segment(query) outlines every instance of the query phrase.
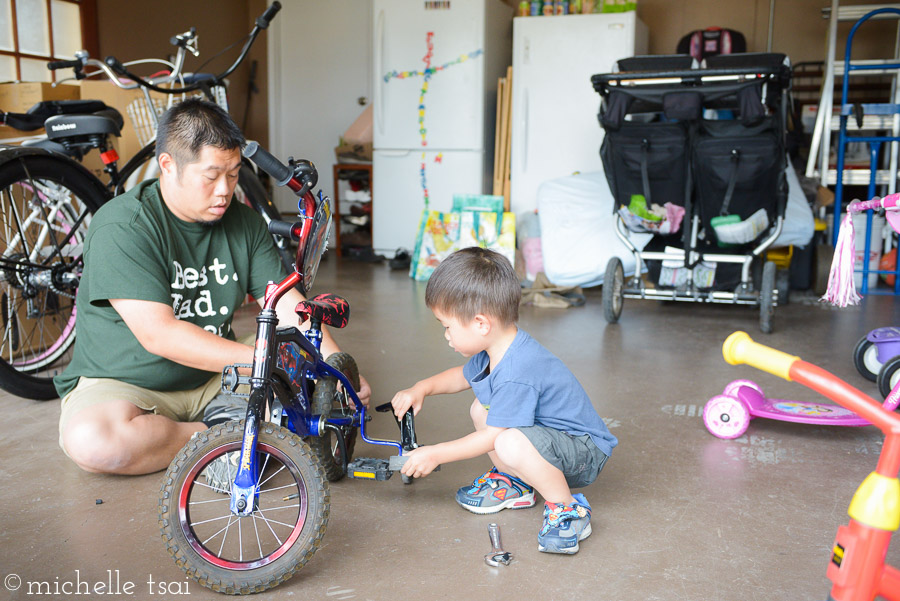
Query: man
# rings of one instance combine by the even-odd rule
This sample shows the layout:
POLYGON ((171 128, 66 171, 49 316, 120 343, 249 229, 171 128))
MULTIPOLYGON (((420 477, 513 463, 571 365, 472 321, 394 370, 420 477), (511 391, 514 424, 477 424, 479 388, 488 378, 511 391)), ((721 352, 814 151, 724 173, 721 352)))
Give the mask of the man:
MULTIPOLYGON (((212 401, 219 391, 220 374, 225 364, 252 363, 252 347, 236 341, 231 326, 233 315, 248 293, 261 300, 267 283, 283 278, 283 269, 262 219, 252 209, 232 200, 241 164, 242 133, 225 111, 203 100, 186 100, 162 115, 157 134, 157 159, 160 169, 159 179, 145 182, 102 207, 94 217, 84 244, 84 270, 76 302, 78 334, 72 362, 55 382, 61 397, 60 446, 84 471, 138 475, 164 469, 193 434, 228 419, 240 419, 246 412, 246 403, 229 396, 212 401)), ((303 296, 293 290, 276 307, 281 323, 297 323, 293 309, 303 296)), ((326 331, 321 349, 326 356, 339 349, 326 331)), ((367 402, 370 392, 363 379, 360 394, 367 402)))

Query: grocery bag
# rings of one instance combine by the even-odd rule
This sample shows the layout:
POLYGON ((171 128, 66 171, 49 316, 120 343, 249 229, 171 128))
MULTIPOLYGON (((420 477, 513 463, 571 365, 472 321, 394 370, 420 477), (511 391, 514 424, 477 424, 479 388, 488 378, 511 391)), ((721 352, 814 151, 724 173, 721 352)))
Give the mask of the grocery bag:
POLYGON ((443 259, 459 249, 474 246, 491 249, 501 253, 513 264, 515 259, 515 214, 510 212, 497 212, 490 210, 468 210, 445 212, 425 209, 422 213, 410 266, 409 276, 418 281, 427 281, 434 270, 443 259))

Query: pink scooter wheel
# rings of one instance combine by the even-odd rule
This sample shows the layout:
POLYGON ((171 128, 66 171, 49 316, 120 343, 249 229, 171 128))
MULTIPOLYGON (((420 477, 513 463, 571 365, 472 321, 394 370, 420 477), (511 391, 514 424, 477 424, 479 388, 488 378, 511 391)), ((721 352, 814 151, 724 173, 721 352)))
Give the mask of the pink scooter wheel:
POLYGON ((704 424, 713 435, 723 439, 732 439, 740 437, 747 430, 751 417, 747 408, 743 402, 731 396, 717 395, 709 400, 704 408, 703 415, 704 424))
POLYGON ((761 388, 753 381, 745 379, 739 379, 731 382, 726 386, 722 394, 726 396, 736 397, 736 393, 739 388, 743 386, 749 387, 755 390, 764 398, 765 396, 761 388))

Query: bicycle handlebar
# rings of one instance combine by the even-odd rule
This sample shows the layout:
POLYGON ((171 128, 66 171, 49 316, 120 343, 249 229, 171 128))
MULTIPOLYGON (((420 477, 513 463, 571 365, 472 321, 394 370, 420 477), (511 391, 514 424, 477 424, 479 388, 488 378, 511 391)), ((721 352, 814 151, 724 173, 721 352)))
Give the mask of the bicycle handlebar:
MULTIPOLYGON (((229 76, 243 61, 256 38, 263 29, 267 28, 272 18, 281 8, 281 2, 275 0, 257 20, 255 25, 235 62, 223 72, 213 77, 214 81, 218 82, 229 76)), ((205 83, 198 83, 177 88, 162 88, 129 71, 119 60, 112 56, 105 58, 106 63, 116 74, 129 78, 140 86, 156 92, 167 94, 180 94, 202 89, 205 83)), ((176 74, 180 74, 180 67, 183 62, 184 48, 179 46, 177 65, 179 69, 176 74)), ((176 76, 174 71, 170 78, 176 76)))
POLYGON ((69 60, 53 61, 47 63, 47 68, 50 70, 54 70, 68 68, 73 68, 77 70, 82 66, 82 61, 78 59, 69 60))
POLYGON ((801 359, 796 356, 792 356, 767 346, 754 342, 746 332, 738 331, 731 334, 723 344, 723 355, 726 362, 732 365, 737 365, 745 363, 751 366, 790 381, 790 369, 794 362, 801 359))
POLYGON ((860 212, 868 210, 887 209, 897 209, 900 204, 900 193, 896 193, 880 198, 875 198, 865 201, 852 201, 846 210, 853 212, 860 212))
POLYGON ((243 150, 243 156, 257 164, 259 167, 273 178, 278 186, 283 186, 288 185, 293 176, 293 169, 283 163, 256 142, 252 141, 247 144, 243 150))
POLYGON ((268 231, 272 234, 286 238, 290 238, 296 241, 300 239, 300 229, 297 227, 301 224, 295 223, 291 223, 283 221, 273 220, 268 223, 268 231))
POLYGON ((281 4, 276 0, 261 16, 256 19, 256 26, 260 29, 267 29, 274 17, 281 8, 281 4))
POLYGON ((74 61, 56 61, 48 64, 48 68, 53 69, 71 67, 75 69, 77 80, 98 72, 83 73, 82 66, 96 67, 118 87, 124 89, 134 89, 141 87, 161 93, 173 95, 200 90, 211 83, 215 84, 225 79, 242 63, 260 31, 267 28, 273 18, 281 8, 281 2, 275 0, 257 20, 255 25, 235 62, 222 73, 179 88, 163 88, 158 85, 182 80, 182 70, 186 49, 197 55, 197 51, 190 45, 196 38, 195 28, 170 39, 178 48, 174 65, 170 74, 159 78, 145 79, 131 72, 126 65, 113 56, 108 56, 104 61, 88 58, 85 51, 83 57, 74 61), (128 78, 132 83, 124 83, 119 77, 128 78))

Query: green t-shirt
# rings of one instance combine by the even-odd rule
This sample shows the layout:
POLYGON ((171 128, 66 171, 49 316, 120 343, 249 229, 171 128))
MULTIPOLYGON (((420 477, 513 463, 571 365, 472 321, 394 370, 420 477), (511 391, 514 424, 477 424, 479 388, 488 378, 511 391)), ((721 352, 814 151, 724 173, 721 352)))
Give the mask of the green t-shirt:
POLYGON ((249 207, 234 200, 221 220, 212 226, 182 221, 168 209, 162 199, 157 180, 149 180, 107 203, 94 216, 84 243, 84 268, 76 299, 76 339, 72 361, 62 374, 54 378, 57 391, 62 397, 75 386, 79 377, 112 378, 146 388, 162 391, 190 390, 208 381, 212 373, 182 365, 152 354, 144 349, 108 300, 117 298, 153 301, 171 305, 177 318, 188 321, 228 339, 235 339, 231 326, 233 313, 244 301, 248 292, 256 298, 263 298, 267 283, 284 278, 284 270, 262 218, 249 207))

